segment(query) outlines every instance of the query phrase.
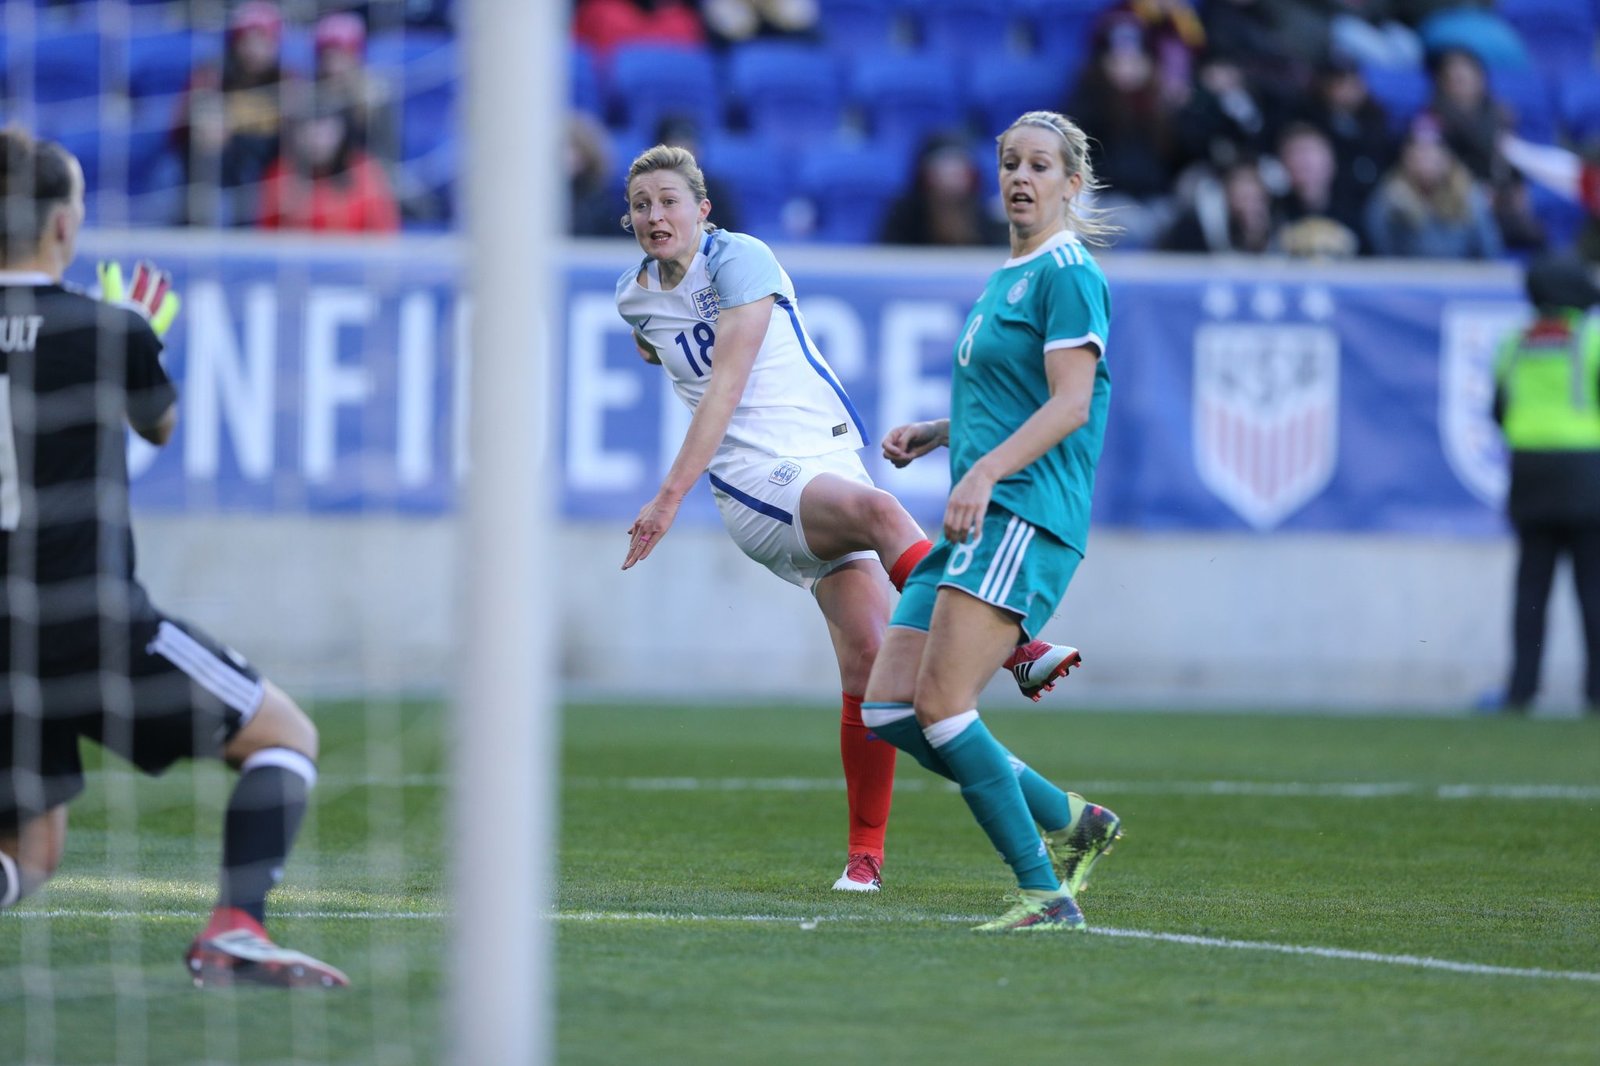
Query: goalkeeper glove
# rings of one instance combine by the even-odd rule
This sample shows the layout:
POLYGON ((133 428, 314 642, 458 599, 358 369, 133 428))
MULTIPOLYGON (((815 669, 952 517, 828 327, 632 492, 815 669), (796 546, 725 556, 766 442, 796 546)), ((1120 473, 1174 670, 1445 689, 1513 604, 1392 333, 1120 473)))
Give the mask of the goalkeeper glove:
POLYGON ((147 320, 158 337, 164 337, 177 314, 180 306, 180 298, 171 288, 171 274, 158 269, 147 261, 141 261, 135 265, 131 289, 125 287, 121 267, 116 261, 102 261, 97 266, 102 299, 129 307, 139 313, 147 320))

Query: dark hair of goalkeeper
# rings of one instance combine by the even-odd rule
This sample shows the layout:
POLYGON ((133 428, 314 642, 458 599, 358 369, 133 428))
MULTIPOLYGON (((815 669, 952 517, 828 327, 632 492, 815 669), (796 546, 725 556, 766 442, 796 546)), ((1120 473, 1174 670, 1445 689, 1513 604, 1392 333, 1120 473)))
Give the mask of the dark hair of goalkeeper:
POLYGON ((38 251, 53 211, 58 208, 70 208, 77 171, 76 162, 68 151, 55 142, 38 140, 22 128, 11 126, 0 131, 0 266, 10 266, 33 257, 38 251))

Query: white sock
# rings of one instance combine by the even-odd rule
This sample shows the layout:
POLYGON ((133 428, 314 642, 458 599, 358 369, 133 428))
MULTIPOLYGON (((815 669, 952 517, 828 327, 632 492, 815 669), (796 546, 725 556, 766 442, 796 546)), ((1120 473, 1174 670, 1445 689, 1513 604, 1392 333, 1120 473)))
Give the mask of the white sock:
POLYGON ((979 711, 972 709, 934 723, 923 729, 924 734, 931 746, 937 749, 952 741, 979 719, 979 711))

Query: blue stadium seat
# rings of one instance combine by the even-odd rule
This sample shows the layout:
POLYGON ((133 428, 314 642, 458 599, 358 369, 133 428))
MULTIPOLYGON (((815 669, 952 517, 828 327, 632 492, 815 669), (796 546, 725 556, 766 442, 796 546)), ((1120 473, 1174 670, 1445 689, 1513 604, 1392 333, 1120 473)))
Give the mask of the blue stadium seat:
POLYGON ((1542 143, 1556 140, 1558 123, 1556 109, 1549 84, 1545 79, 1543 72, 1536 68, 1521 70, 1502 68, 1491 68, 1489 72, 1490 91, 1492 95, 1511 110, 1515 116, 1514 129, 1522 136, 1542 143))
POLYGON ((1585 76, 1571 76, 1563 82, 1559 101, 1561 118, 1568 136, 1577 144, 1583 145, 1600 139, 1600 73, 1591 71, 1585 76))
POLYGON ((1013 20, 1008 5, 987 0, 911 0, 911 9, 916 16, 922 48, 926 51, 966 57, 992 54, 1009 50, 1013 20))
POLYGON ((1549 71, 1576 70, 1594 67, 1596 40, 1600 12, 1577 0, 1499 0, 1497 8, 1501 16, 1515 28, 1533 57, 1535 64, 1549 71))
POLYGON ((650 136, 662 117, 673 115, 691 118, 702 129, 720 125, 721 107, 715 65, 709 50, 661 45, 640 44, 617 48, 611 63, 611 88, 614 114, 625 116, 626 124, 635 131, 650 136))
POLYGON ((128 95, 134 99, 179 93, 185 89, 195 68, 220 59, 222 44, 220 36, 202 33, 192 33, 186 29, 171 29, 148 33, 138 32, 130 34, 125 40, 128 95))
POLYGON ((1550 246, 1554 248, 1569 247, 1587 220, 1587 213, 1581 205, 1533 182, 1527 182, 1530 204, 1536 216, 1544 226, 1550 246))
POLYGON ((928 132, 960 126, 964 121, 965 101, 956 78, 957 71, 946 58, 927 54, 893 54, 861 57, 855 66, 852 88, 854 97, 861 106, 876 139, 909 143, 920 141, 928 132))
POLYGON ((456 93, 453 84, 448 87, 413 94, 405 97, 401 104, 400 125, 400 154, 402 160, 415 160, 433 153, 441 142, 452 138, 458 126, 458 118, 456 93))
POLYGON ((1365 66, 1362 71, 1370 95, 1387 110, 1392 130, 1400 131, 1406 128, 1414 116, 1426 106, 1432 94, 1432 86, 1426 74, 1419 68, 1365 66))
POLYGON ((598 117, 604 117, 604 98, 594 56, 592 50, 580 44, 574 44, 569 47, 569 102, 572 107, 598 117))
POLYGON ((997 135, 1019 115, 1027 111, 1041 109, 1058 109, 1075 78, 1074 69, 1058 60, 1041 57, 1022 58, 1003 54, 976 57, 971 70, 969 96, 979 123, 979 133, 987 137, 997 135))
POLYGON ((873 144, 820 146, 809 151, 800 160, 799 178, 801 191, 815 207, 817 223, 814 234, 817 240, 839 243, 871 243, 877 240, 890 203, 899 190, 898 184, 885 178, 895 172, 886 169, 883 152, 873 144))
POLYGON ((899 35, 902 20, 898 0, 821 0, 818 27, 822 31, 824 44, 832 51, 850 54, 871 51, 882 51, 891 47, 899 35))
POLYGON ((102 54, 103 38, 97 31, 73 29, 60 32, 45 32, 36 37, 33 58, 33 90, 35 102, 48 103, 97 98, 102 92, 104 60, 102 54))
MULTIPOLYGON (((732 192, 742 229, 769 242, 780 240, 784 236, 786 207, 795 193, 793 161, 784 145, 754 137, 722 134, 705 138, 699 147, 699 159, 705 171, 726 185, 732 192)), ((713 204, 713 222, 717 218, 713 204)))
POLYGON ((1093 28, 1100 17, 1117 0, 1013 0, 1014 9, 1028 28, 1034 41, 1035 52, 1039 55, 1076 64, 1081 62, 1087 51, 1093 28))
POLYGON ((727 76, 732 98, 742 109, 752 134, 790 146, 834 134, 842 118, 843 99, 833 55, 820 48, 791 42, 756 42, 733 51, 727 76))

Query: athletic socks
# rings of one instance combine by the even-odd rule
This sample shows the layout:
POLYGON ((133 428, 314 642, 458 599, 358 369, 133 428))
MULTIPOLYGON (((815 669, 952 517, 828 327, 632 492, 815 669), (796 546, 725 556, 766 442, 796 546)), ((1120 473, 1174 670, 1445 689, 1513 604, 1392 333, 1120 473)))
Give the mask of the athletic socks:
POLYGON ((840 748, 846 784, 849 815, 848 850, 850 854, 866 851, 881 861, 884 853, 884 839, 892 798, 896 748, 873 733, 863 721, 861 697, 844 692, 840 730, 840 748))
POLYGON ((1060 883, 1053 871, 1043 841, 1030 813, 1008 751, 992 737, 974 709, 934 723, 924 730, 927 741, 952 772, 972 813, 1017 878, 1019 888, 1059 893, 1060 883))
POLYGON ((933 546, 931 540, 923 539, 908 547, 889 568, 889 578, 896 590, 902 590, 906 581, 916 566, 931 550, 933 546))
POLYGON ((1073 803, 1074 794, 1065 792, 1014 756, 1007 753, 1032 817, 1048 833, 1068 827, 1085 804, 1081 797, 1076 797, 1077 803, 1073 803))
POLYGON ((0 912, 16 904, 21 897, 21 876, 15 860, 5 852, 0 852, 0 912))
POLYGON ((301 753, 285 748, 266 748, 245 758, 225 816, 219 906, 237 908, 263 923, 266 895, 282 877, 284 864, 305 811, 308 793, 317 779, 315 764, 301 753))
MULTIPOLYGON (((913 757, 925 768, 947 779, 955 780, 955 776, 943 758, 929 742, 917 721, 911 704, 895 702, 870 702, 862 705, 865 723, 878 735, 913 757)), ((1013 755, 1006 753, 1017 779, 1032 819, 1045 830, 1053 832, 1070 826, 1084 805, 1082 798, 1059 788, 1013 755)))
POLYGON ((861 705, 863 721, 877 736, 910 755, 921 765, 932 772, 953 781, 955 777, 943 760, 928 742, 916 718, 912 704, 901 702, 869 702, 861 705))

